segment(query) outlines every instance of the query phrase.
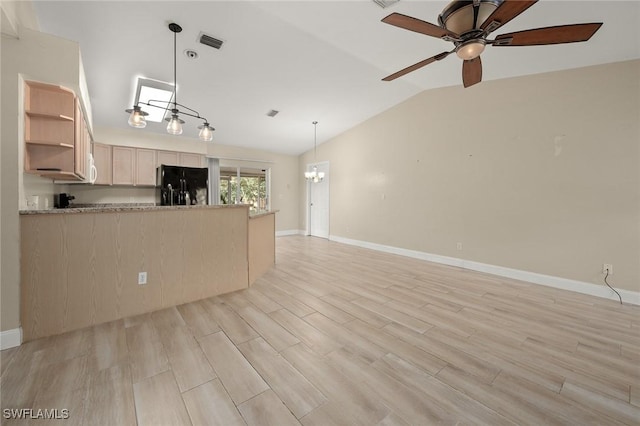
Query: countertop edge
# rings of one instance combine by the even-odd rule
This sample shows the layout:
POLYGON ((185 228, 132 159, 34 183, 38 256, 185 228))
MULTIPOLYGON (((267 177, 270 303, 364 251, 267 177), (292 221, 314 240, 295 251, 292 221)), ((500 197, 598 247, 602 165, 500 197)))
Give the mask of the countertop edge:
MULTIPOLYGON (((192 206, 117 206, 107 207, 103 206, 97 207, 89 207, 73 208, 75 207, 57 209, 37 210, 20 210, 18 214, 23 215, 59 214, 97 213, 129 212, 152 211, 161 211, 180 210, 184 211, 206 209, 237 208, 248 210, 249 206, 241 205, 194 205, 192 206)), ((272 212, 267 212, 264 214, 268 214, 272 212)))
POLYGON ((257 218, 268 215, 277 213, 280 210, 272 210, 270 211, 266 211, 258 213, 252 214, 250 213, 249 217, 250 219, 257 218))

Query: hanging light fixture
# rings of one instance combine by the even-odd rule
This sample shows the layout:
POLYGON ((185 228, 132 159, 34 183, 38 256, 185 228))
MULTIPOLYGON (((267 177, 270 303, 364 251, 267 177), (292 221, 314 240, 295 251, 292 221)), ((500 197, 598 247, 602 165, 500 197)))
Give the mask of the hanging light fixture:
POLYGON ((175 23, 171 23, 168 27, 174 33, 174 49, 173 53, 174 65, 174 75, 173 94, 172 101, 152 100, 145 102, 139 101, 130 109, 125 110, 130 116, 128 122, 132 127, 141 128, 146 127, 146 121, 145 116, 150 115, 142 110, 139 104, 171 111, 171 117, 165 118, 168 122, 167 129, 168 134, 179 135, 183 132, 182 124, 186 122, 179 117, 183 116, 187 116, 203 120, 203 124, 198 126, 200 139, 207 142, 212 141, 214 128, 209 123, 207 119, 201 116, 197 111, 187 107, 177 102, 177 84, 176 47, 177 33, 182 31, 181 26, 175 23))
MULTIPOLYGON (((305 172, 305 179, 310 182, 317 183, 323 180, 325 175, 324 172, 318 172, 318 167, 314 164, 312 171, 305 172)), ((318 122, 316 121, 311 122, 314 126, 314 162, 318 161, 317 160, 317 126, 318 122)))

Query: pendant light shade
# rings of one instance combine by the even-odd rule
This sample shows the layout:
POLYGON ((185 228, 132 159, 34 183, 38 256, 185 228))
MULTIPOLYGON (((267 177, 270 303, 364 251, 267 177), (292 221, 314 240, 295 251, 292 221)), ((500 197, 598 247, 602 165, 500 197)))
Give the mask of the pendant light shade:
POLYGON ((146 127, 147 123, 145 117, 149 114, 143 111, 142 111, 140 107, 136 105, 131 109, 127 109, 126 112, 130 113, 128 124, 133 127, 138 128, 142 128, 146 127))
POLYGON ((174 113, 170 119, 167 119, 168 123, 167 128, 167 132, 170 134, 174 135, 178 135, 182 134, 183 130, 182 125, 184 121, 180 119, 177 113, 174 113))
POLYGON ((198 127, 200 129, 199 136, 200 139, 207 142, 211 141, 213 138, 213 132, 215 129, 210 126, 209 123, 205 122, 204 124, 198 127))
POLYGON ((142 104, 147 106, 171 111, 171 117, 165 119, 168 123, 166 129, 169 134, 175 135, 179 135, 183 133, 183 129, 182 124, 186 123, 179 116, 187 116, 202 120, 204 124, 198 127, 200 129, 199 136, 200 139, 207 142, 212 141, 214 128, 210 126, 208 120, 200 115, 197 111, 177 102, 177 57, 176 53, 177 49, 177 33, 182 31, 181 26, 175 23, 171 23, 168 27, 174 33, 174 38, 173 61, 174 65, 173 100, 168 102, 160 100, 149 100, 146 102, 137 102, 132 109, 127 109, 126 112, 130 113, 128 122, 132 127, 141 128, 145 128, 147 123, 145 117, 150 114, 142 110, 138 104, 142 104))

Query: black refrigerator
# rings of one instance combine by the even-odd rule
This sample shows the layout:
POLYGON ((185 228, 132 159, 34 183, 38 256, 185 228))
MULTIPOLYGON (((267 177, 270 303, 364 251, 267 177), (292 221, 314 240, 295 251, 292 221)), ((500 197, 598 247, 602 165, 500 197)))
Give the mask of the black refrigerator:
POLYGON ((162 165, 157 168, 157 204, 164 206, 169 205, 204 205, 208 204, 208 168, 199 168, 175 166, 162 165))

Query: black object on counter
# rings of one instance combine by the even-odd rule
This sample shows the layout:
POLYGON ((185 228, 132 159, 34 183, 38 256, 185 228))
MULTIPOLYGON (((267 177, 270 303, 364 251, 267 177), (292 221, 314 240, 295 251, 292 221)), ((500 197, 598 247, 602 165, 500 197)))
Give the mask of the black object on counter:
POLYGON ((156 203, 160 205, 179 205, 196 204, 198 192, 208 191, 208 168, 198 168, 162 165, 157 168, 157 188, 158 186, 156 203))
POLYGON ((58 194, 54 194, 54 207, 57 208, 65 208, 69 207, 70 203, 70 201, 74 200, 76 198, 74 196, 66 193, 62 193, 58 194))

